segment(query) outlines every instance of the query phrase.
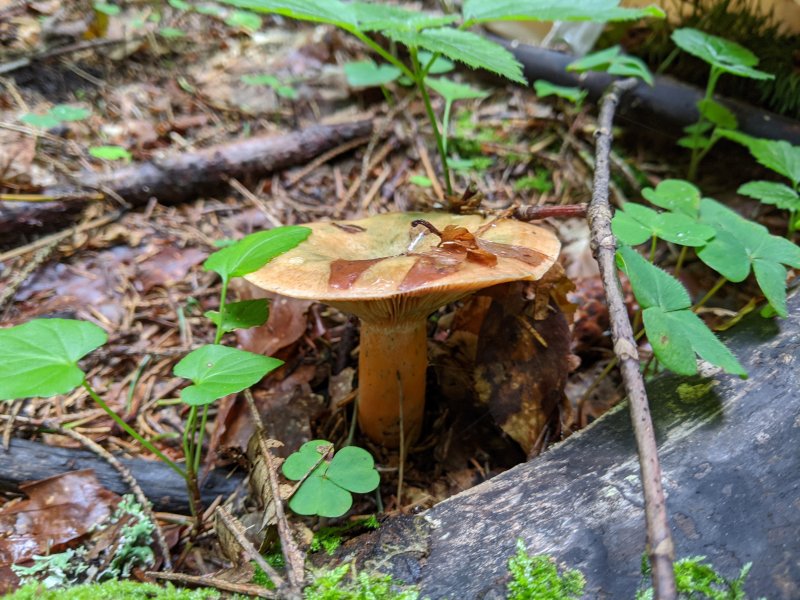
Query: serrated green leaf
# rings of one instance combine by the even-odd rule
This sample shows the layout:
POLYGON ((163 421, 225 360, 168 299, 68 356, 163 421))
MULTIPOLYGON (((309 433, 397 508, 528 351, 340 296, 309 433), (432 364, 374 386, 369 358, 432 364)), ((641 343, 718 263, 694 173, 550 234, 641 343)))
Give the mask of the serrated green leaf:
POLYGON ((466 25, 483 22, 504 20, 563 21, 608 21, 631 20, 646 17, 664 18, 664 12, 654 5, 642 8, 619 8, 619 0, 584 0, 566 3, 560 0, 465 0, 462 11, 466 25))
POLYGON ((691 136, 700 135, 709 132, 714 129, 714 124, 706 120, 701 120, 697 122, 687 126, 683 128, 683 131, 691 136))
POLYGON ((615 214, 612 220, 612 231, 615 237, 623 244, 631 246, 635 246, 647 242, 652 238, 652 234, 649 228, 644 226, 631 216, 622 210, 618 210, 615 214))
POLYGON ((390 30, 401 31, 418 31, 431 27, 442 27, 453 23, 458 20, 458 15, 450 15, 432 14, 409 10, 396 6, 386 4, 353 2, 350 6, 354 9, 360 31, 376 31, 385 32, 390 30))
POLYGON ((353 446, 348 446, 339 450, 332 459, 325 476, 339 486, 351 492, 360 493, 367 493, 377 488, 380 482, 380 477, 374 466, 374 460, 371 454, 364 449, 353 446))
POLYGON ((258 382, 267 374, 282 365, 284 361, 216 344, 209 344, 193 350, 174 366, 174 375, 191 380, 193 384, 181 390, 181 401, 194 406, 207 405, 224 396, 242 391, 258 382))
POLYGON ((371 60, 357 61, 345 63, 343 67, 348 84, 353 87, 366 87, 381 86, 396 80, 401 74, 400 69, 392 65, 386 64, 377 65, 371 60))
POLYGON ((758 59, 752 52, 740 45, 720 37, 714 36, 692 28, 681 28, 675 30, 671 36, 674 43, 686 52, 695 56, 724 72, 739 76, 761 80, 774 79, 773 75, 753 68, 759 63, 758 59))
POLYGON ((698 217, 701 195, 700 190, 695 186, 687 181, 674 179, 667 179, 660 182, 655 189, 651 188, 643 188, 642 193, 643 197, 656 206, 675 212, 681 213, 693 218, 698 217))
POLYGON ((538 97, 543 98, 553 95, 567 100, 576 104, 582 103, 589 92, 578 87, 563 86, 557 85, 545 80, 536 80, 533 85, 535 92, 538 97))
POLYGON ((761 138, 755 138, 737 131, 720 130, 720 135, 746 146, 757 161, 761 164, 790 179, 794 187, 800 186, 800 146, 795 146, 784 140, 769 140, 761 138))
POLYGON ((324 477, 311 476, 304 482, 289 501, 289 507, 296 513, 300 515, 314 515, 333 518, 344 515, 352 507, 352 497, 350 493, 324 477))
POLYGON ((301 20, 331 24, 347 29, 351 29, 357 26, 357 21, 355 11, 352 6, 339 0, 220 0, 226 4, 253 11, 279 15, 301 20))
POLYGON ((711 98, 701 100, 697 104, 700 115, 715 125, 721 127, 734 129, 738 127, 738 121, 735 115, 728 108, 711 98))
POLYGON ((285 226, 249 235, 234 244, 212 254, 207 258, 203 265, 204 269, 216 272, 224 278, 243 276, 257 270, 277 256, 293 248, 306 239, 311 233, 311 229, 301 226, 285 226))
POLYGON ((488 96, 489 92, 475 88, 465 84, 458 83, 446 78, 429 78, 425 78, 425 83, 432 89, 446 100, 451 102, 459 100, 484 98, 488 96))
POLYGON ((566 70, 575 72, 596 71, 604 71, 614 75, 625 77, 637 77, 652 85, 653 77, 645 63, 636 57, 626 55, 622 53, 620 46, 612 46, 612 47, 587 55, 569 64, 566 70))
POLYGON ((97 146, 89 148, 89 154, 94 157, 104 160, 116 161, 117 160, 123 160, 127 161, 132 158, 131 154, 124 148, 120 146, 115 146, 97 146))
POLYGON ((305 443, 295 452, 290 455, 284 462, 282 466, 282 472, 288 479, 297 481, 302 479, 307 476, 312 469, 316 470, 313 474, 321 476, 324 475, 330 463, 320 459, 329 454, 333 448, 333 444, 325 440, 316 439, 305 443))
POLYGON ((226 304, 224 315, 220 324, 220 315, 219 311, 208 311, 203 315, 210 320, 216 325, 221 328, 223 332, 229 332, 238 329, 246 329, 263 325, 268 319, 269 312, 267 299, 262 298, 258 299, 246 300, 226 304))
POLYGON ((664 311, 657 306, 643 311, 643 320, 648 338, 656 356, 666 367, 676 373, 684 375, 694 375, 697 371, 695 353, 705 360, 722 368, 729 373, 746 376, 746 372, 734 355, 718 339, 699 317, 690 310, 664 311))
POLYGON ((107 336, 103 329, 89 322, 64 319, 36 319, 20 325, 0 330, 0 400, 10 400, 29 397, 49 397, 70 392, 84 381, 85 374, 77 364, 80 359, 106 342, 107 336))
POLYGON ((392 30, 385 31, 386 36, 409 47, 421 48, 434 53, 439 53, 452 60, 460 62, 476 69, 484 69, 520 83, 526 84, 522 71, 522 66, 510 52, 500 45, 472 32, 448 28, 424 30, 420 32, 392 30))
POLYGON ((755 276, 760 288, 770 304, 778 315, 785 318, 788 314, 786 295, 786 285, 787 269, 780 264, 771 260, 755 259, 753 262, 753 268, 755 276))
POLYGON ((691 306, 691 301, 687 292, 681 283, 669 274, 644 259, 640 254, 630 247, 624 246, 617 251, 618 261, 631 282, 631 286, 637 301, 643 309, 653 306, 658 306, 667 311, 679 310, 691 306))
POLYGON ((781 209, 793 211, 800 211, 800 196, 797 192, 786 185, 774 182, 762 181, 753 181, 740 186, 737 192, 760 201, 766 204, 774 205, 781 209))

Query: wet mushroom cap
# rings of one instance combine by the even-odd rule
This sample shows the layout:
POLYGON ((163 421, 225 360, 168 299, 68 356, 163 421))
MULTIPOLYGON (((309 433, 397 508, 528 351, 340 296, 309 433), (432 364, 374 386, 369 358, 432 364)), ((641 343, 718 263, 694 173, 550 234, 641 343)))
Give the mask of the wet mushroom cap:
POLYGON ((490 286, 511 281, 540 279, 557 260, 561 243, 552 232, 542 227, 508 219, 497 220, 476 215, 454 215, 446 213, 392 213, 351 221, 310 223, 312 234, 300 245, 273 260, 260 270, 246 276, 247 280, 259 287, 287 296, 320 301, 367 320, 391 322, 409 316, 424 317, 443 305, 490 286), (421 219, 438 230, 467 228, 470 240, 444 242, 425 225, 411 225, 421 219))

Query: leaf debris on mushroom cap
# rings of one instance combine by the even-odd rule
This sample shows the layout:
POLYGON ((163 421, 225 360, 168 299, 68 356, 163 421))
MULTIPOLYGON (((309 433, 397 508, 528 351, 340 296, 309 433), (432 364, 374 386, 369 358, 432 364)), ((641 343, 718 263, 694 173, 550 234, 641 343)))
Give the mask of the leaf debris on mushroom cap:
POLYGON ((245 277, 259 287, 287 296, 321 301, 364 318, 382 319, 395 317, 399 312, 429 313, 445 303, 457 300, 479 289, 511 281, 540 279, 558 258, 561 243, 552 232, 542 227, 508 219, 495 220, 477 215, 454 215, 446 213, 391 213, 353 221, 311 223, 312 234, 298 246, 273 260, 261 269, 245 277), (464 227, 474 236, 472 249, 463 241, 443 243, 438 236, 422 226, 411 227, 414 220, 423 220, 440 230, 464 227), (485 261, 486 254, 496 256, 497 260, 485 261), (383 303, 365 302, 384 299, 383 303))

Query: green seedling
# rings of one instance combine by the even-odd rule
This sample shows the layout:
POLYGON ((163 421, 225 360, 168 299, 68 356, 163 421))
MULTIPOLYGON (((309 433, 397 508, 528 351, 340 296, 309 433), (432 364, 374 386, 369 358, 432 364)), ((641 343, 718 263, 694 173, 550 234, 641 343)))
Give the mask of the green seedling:
POLYGON ((265 74, 257 75, 243 75, 240 80, 247 85, 262 86, 266 86, 274 90, 279 97, 291 100, 297 99, 299 93, 292 86, 281 82, 278 78, 273 75, 265 74))
POLYGON ((404 586, 388 575, 363 571, 356 573, 354 567, 347 563, 330 570, 320 570, 312 573, 313 582, 304 591, 304 600, 417 600, 421 597, 415 586, 404 586))
POLYGON ((52 106, 48 112, 43 114, 27 113, 20 118, 21 121, 30 125, 44 129, 50 129, 58 126, 65 122, 73 122, 87 119, 92 114, 89 110, 85 108, 62 104, 52 106))
MULTIPOLYGON (((674 570, 676 578, 676 589, 680 598, 703 600, 747 600, 747 596, 744 590, 744 583, 752 567, 752 563, 745 564, 741 569, 738 576, 733 579, 729 579, 720 574, 710 563, 706 562, 706 556, 694 556, 677 560, 674 564, 674 570)), ((637 591, 636 600, 653 600, 654 592, 652 588, 637 591)), ((646 557, 642 558, 642 577, 650 578, 650 567, 646 557)))
POLYGON ((185 37, 186 33, 182 30, 177 28, 171 27, 163 27, 158 30, 158 34, 162 37, 166 39, 179 39, 185 37))
POLYGON ((471 68, 487 70, 515 82, 526 83, 520 63, 502 46, 470 31, 470 27, 486 22, 502 20, 543 21, 558 20, 562 21, 583 20, 610 21, 654 16, 663 17, 664 12, 655 7, 628 9, 619 7, 619 0, 592 0, 561 5, 536 1, 520 2, 508 0, 464 0, 461 14, 442 15, 418 12, 392 5, 366 2, 344 2, 340 0, 222 0, 227 4, 244 9, 336 26, 353 35, 387 63, 400 71, 401 76, 416 87, 423 100, 439 153, 447 194, 453 193, 448 160, 443 135, 438 126, 430 98, 428 78, 440 57, 461 63, 471 68), (389 45, 381 45, 378 35, 390 41, 389 45))
POLYGON ((225 333, 239 329, 246 329, 263 325, 267 321, 269 314, 269 307, 267 299, 254 299, 235 302, 226 304, 224 319, 219 311, 206 311, 203 315, 207 318, 225 333))
POLYGON ((576 108, 580 110, 589 92, 578 87, 562 86, 554 84, 545 80, 538 80, 534 82, 534 90, 537 96, 543 98, 553 96, 563 99, 575 104, 576 108))
POLYGON ((444 99, 445 105, 442 120, 442 141, 445 154, 448 150, 448 144, 450 125, 450 116, 453 103, 458 100, 475 99, 481 99, 489 96, 488 92, 483 91, 464 84, 461 84, 445 78, 435 78, 427 77, 424 83, 444 99))
POLYGON ((771 140, 756 138, 734 131, 721 131, 720 134, 747 147, 754 158, 762 165, 789 180, 790 186, 772 181, 757 181, 746 183, 739 188, 738 192, 789 212, 787 238, 792 239, 800 224, 800 147, 783 140, 771 140))
POLYGON ((566 70, 576 72, 599 71, 623 77, 633 77, 641 79, 652 86, 654 82, 652 74, 644 62, 636 57, 624 54, 619 46, 615 46, 587 55, 569 64, 566 70))
POLYGON ((630 281, 635 298, 641 308, 645 330, 655 355, 664 366, 678 374, 692 375, 698 372, 695 354, 730 373, 746 377, 746 372, 733 354, 723 345, 706 325, 691 309, 692 304, 688 292, 678 280, 646 260, 632 248, 623 245, 617 252, 618 265, 630 281))
POLYGON ((241 29, 249 33, 257 31, 262 27, 262 20, 260 16, 248 11, 240 11, 238 10, 230 12, 225 19, 225 23, 231 27, 241 29))
POLYGON ((507 599, 512 600, 578 600, 582 598, 586 580, 580 571, 573 569, 566 569, 560 574, 555 560, 548 555, 529 556, 524 543, 520 538, 516 545, 516 554, 508 561, 508 569, 512 578, 507 585, 507 599))
POLYGON ((550 192, 554 188, 551 173, 544 168, 533 174, 522 177, 515 182, 514 187, 514 191, 536 191, 543 194, 550 192))
POLYGON ((684 128, 685 136, 678 141, 680 145, 691 150, 691 154, 688 178, 694 181, 700 162, 720 138, 718 129, 735 129, 739 126, 736 117, 728 108, 716 101, 713 97, 718 80, 724 74, 759 80, 774 79, 773 75, 756 69, 759 59, 751 52, 739 44, 690 28, 682 28, 674 31, 671 37, 673 41, 680 49, 705 61, 711 67, 704 96, 697 104, 700 116, 697 122, 684 128))
POLYGON ((299 486, 289 500, 289 507, 296 513, 302 515, 316 515, 326 517, 338 517, 346 513, 352 505, 352 493, 366 493, 374 490, 379 486, 380 478, 371 455, 365 450, 352 446, 345 447, 333 454, 333 444, 324 440, 313 440, 304 444, 299 450, 288 457, 282 466, 283 474, 290 480, 300 481, 299 486))
POLYGON ((99 159, 111 161, 122 161, 129 162, 133 156, 124 148, 120 146, 110 145, 108 146, 97 146, 89 148, 89 154, 94 157, 99 159))
POLYGON ((421 187, 428 188, 432 187, 432 182, 427 176, 421 175, 413 175, 409 178, 409 182, 413 184, 421 187))

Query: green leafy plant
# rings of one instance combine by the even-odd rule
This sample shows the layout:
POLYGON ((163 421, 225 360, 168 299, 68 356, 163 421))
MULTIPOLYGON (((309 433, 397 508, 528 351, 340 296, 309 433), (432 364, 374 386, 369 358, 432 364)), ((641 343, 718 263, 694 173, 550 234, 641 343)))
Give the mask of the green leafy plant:
POLYGON ((516 545, 516 554, 508 561, 508 569, 512 578, 507 585, 507 599, 512 600, 577 600, 582 597, 585 584, 585 579, 580 571, 572 569, 566 569, 560 575, 556 562, 552 557, 545 555, 532 556, 528 554, 524 542, 519 538, 516 545))
POLYGON ((721 131, 720 134, 747 147, 753 157, 762 165, 789 180, 791 186, 771 181, 755 181, 744 184, 738 189, 739 193, 757 199, 766 204, 774 205, 781 209, 789 211, 787 237, 792 240, 796 231, 800 225, 800 146, 795 146, 784 140, 771 140, 752 137, 736 131, 721 131))
POLYGON ((684 128, 685 136, 678 141, 680 145, 691 150, 691 154, 688 178, 694 181, 700 162, 720 138, 718 129, 735 129, 739 126, 736 117, 727 107, 714 100, 713 95, 719 78, 724 74, 759 80, 774 79, 773 75, 756 69, 759 59, 752 52, 740 45, 720 37, 714 36, 692 28, 682 28, 674 31, 671 38, 680 49, 701 59, 711 67, 704 96, 697 104, 700 116, 697 122, 684 128))
POLYGON ((266 320, 267 308, 265 301, 249 301, 227 304, 226 297, 231 278, 245 275, 258 269, 270 260, 295 246, 308 237, 310 229, 297 226, 286 226, 253 234, 210 255, 203 265, 205 269, 219 274, 222 280, 219 309, 210 313, 209 318, 217 325, 214 342, 195 349, 174 366, 174 373, 191 381, 191 385, 182 390, 181 398, 190 408, 183 436, 185 467, 181 467, 135 430, 106 403, 89 382, 77 361, 108 341, 105 331, 93 323, 64 319, 38 319, 13 327, 0 330, 0 401, 31 397, 47 397, 70 392, 81 385, 91 397, 120 427, 185 479, 191 500, 190 505, 195 516, 200 515, 200 497, 197 475, 200 463, 209 407, 216 399, 241 391, 254 384, 283 363, 279 360, 220 345, 224 333, 240 327, 260 324, 266 320))
POLYGON ((241 78, 242 82, 248 85, 261 86, 266 86, 274 90, 277 95, 282 98, 293 100, 298 97, 298 92, 292 86, 282 82, 274 75, 264 74, 256 75, 243 75, 241 78))
MULTIPOLYGON (((515 1, 505 0, 465 0, 461 14, 441 15, 411 11, 398 6, 364 2, 344 2, 340 0, 222 0, 227 4, 250 10, 336 26, 356 37, 387 63, 399 71, 402 77, 415 86, 423 99, 439 152, 447 194, 453 193, 444 135, 437 122, 429 94, 432 83, 433 67, 440 57, 461 63, 473 69, 484 69, 516 82, 525 83, 521 65, 510 52, 500 45, 470 31, 470 27, 486 22, 502 20, 595 20, 602 21, 632 19, 648 16, 664 16, 659 8, 627 9, 619 7, 619 0, 592 0, 562 5, 542 0, 515 1), (380 45, 378 35, 391 41, 388 46, 380 45), (401 45, 406 52, 398 51, 401 45)), ((368 73, 377 78, 380 66, 368 73)))
POLYGON ((132 156, 126 149, 120 146, 110 145, 105 146, 97 146, 89 148, 89 154, 94 157, 99 159, 113 161, 119 161, 119 160, 127 162, 131 160, 132 156))
MULTIPOLYGON (((679 600, 748 600, 743 587, 753 563, 748 563, 743 566, 736 578, 730 580, 718 573, 710 563, 706 562, 706 556, 694 556, 677 560, 674 564, 678 596, 679 600)), ((636 600, 651 600, 655 597, 652 588, 637 591, 636 600)), ((650 567, 646 557, 642 559, 642 570, 643 578, 650 576, 650 567)))
POLYGON ((5 596, 4 600, 104 600, 115 599, 136 600, 217 600, 223 596, 216 590, 209 588, 202 588, 192 590, 177 588, 168 583, 164 586, 154 584, 112 580, 98 584, 85 584, 64 589, 48 590, 40 584, 33 583, 25 585, 12 594, 5 596))
POLYGON ((302 515, 315 515, 327 517, 337 517, 346 513, 352 505, 352 493, 367 493, 377 488, 380 478, 371 455, 365 450, 352 446, 347 446, 333 453, 333 444, 324 440, 313 440, 306 443, 296 452, 290 455, 282 465, 283 474, 290 480, 301 481, 289 501, 289 507, 296 513, 302 515))
POLYGON ((575 72, 598 71, 606 72, 610 74, 625 77, 635 77, 641 79, 652 86, 654 82, 652 74, 644 62, 636 57, 624 54, 620 46, 614 46, 585 56, 569 64, 566 70, 575 72))
POLYGON ((536 80, 533 85, 536 95, 541 98, 553 96, 563 99, 575 104, 578 109, 582 108, 583 103, 588 95, 587 91, 577 87, 557 85, 545 80, 536 80))
POLYGON ((84 120, 90 116, 91 112, 86 108, 63 104, 59 104, 52 107, 44 114, 28 113, 22 116, 20 120, 27 124, 45 129, 50 129, 58 126, 65 122, 71 122, 84 120))

